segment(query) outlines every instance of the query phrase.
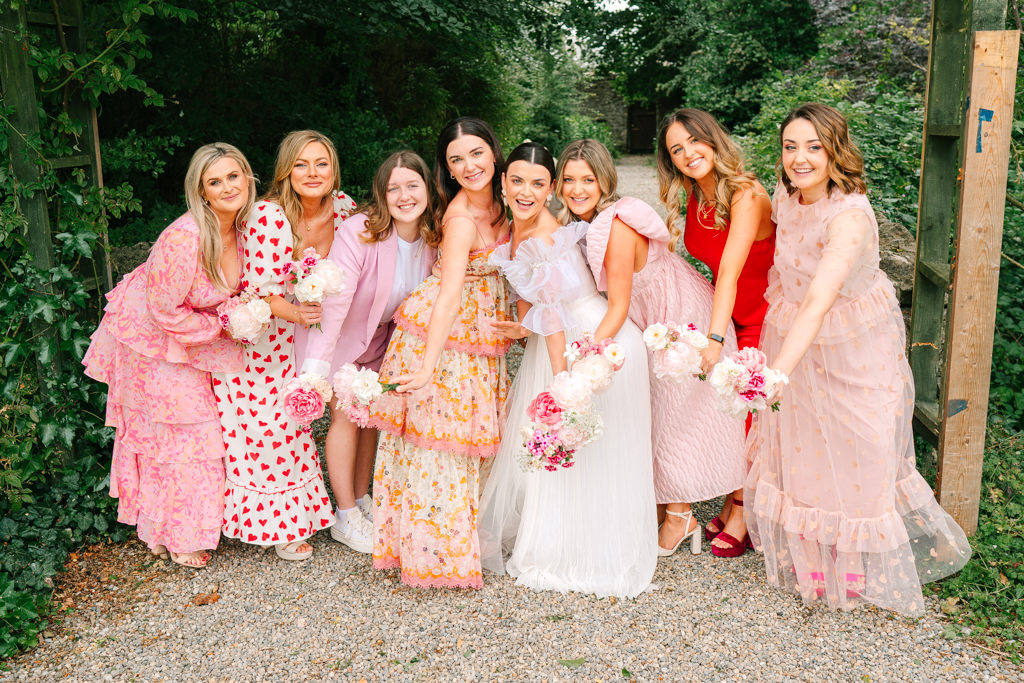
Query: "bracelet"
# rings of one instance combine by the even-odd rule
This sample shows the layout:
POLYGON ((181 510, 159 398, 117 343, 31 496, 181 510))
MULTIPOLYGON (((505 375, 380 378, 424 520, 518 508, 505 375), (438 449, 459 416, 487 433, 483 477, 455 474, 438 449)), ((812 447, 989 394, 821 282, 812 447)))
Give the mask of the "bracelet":
POLYGON ((724 345, 725 340, 723 336, 718 334, 713 333, 709 333, 708 338, 712 341, 714 341, 724 345))

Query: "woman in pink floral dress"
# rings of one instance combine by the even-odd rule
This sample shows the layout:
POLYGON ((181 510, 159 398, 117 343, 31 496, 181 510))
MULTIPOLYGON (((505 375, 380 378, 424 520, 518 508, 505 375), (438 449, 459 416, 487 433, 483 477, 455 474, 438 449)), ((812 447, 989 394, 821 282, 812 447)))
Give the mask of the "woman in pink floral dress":
POLYGON ((849 608, 865 603, 915 616, 925 609, 920 585, 955 573, 967 562, 971 550, 961 529, 936 502, 929 486, 916 469, 911 424, 915 392, 907 359, 904 323, 891 282, 880 269, 876 218, 866 196, 861 154, 850 140, 845 119, 833 108, 812 102, 793 111, 780 127, 782 148, 781 177, 772 202, 777 226, 776 256, 766 294, 769 304, 761 340, 772 367, 789 375, 790 382, 780 390, 781 410, 760 414, 752 426, 747 443, 752 464, 746 483, 746 521, 755 546, 763 550, 769 584, 784 585, 800 594, 805 603, 825 602, 829 607, 849 608))
POLYGON ((259 546, 274 546, 277 556, 291 561, 309 558, 313 548, 304 540, 335 522, 324 484, 318 453, 311 434, 283 413, 283 386, 296 375, 295 345, 307 335, 306 328, 320 323, 321 305, 295 302, 286 297, 281 266, 312 246, 322 258, 326 257, 333 243, 335 231, 356 206, 352 200, 339 190, 338 159, 333 143, 318 132, 305 130, 289 133, 279 147, 272 188, 266 196, 256 202, 245 225, 243 285, 265 299, 274 313, 268 330, 253 344, 246 347, 243 371, 213 377, 227 450, 223 534, 259 546))
POLYGON ((118 498, 118 521, 136 526, 139 538, 158 556, 170 551, 173 561, 195 568, 203 567, 218 544, 223 506, 224 448, 211 381, 210 371, 239 371, 243 365, 240 347, 223 333, 215 308, 238 290, 241 256, 237 232, 253 202, 256 190, 250 164, 236 148, 221 142, 201 147, 192 158, 184 181, 188 211, 163 231, 145 263, 130 273, 109 294, 104 316, 83 361, 87 375, 109 385, 106 424, 116 429, 111 477, 111 496, 118 498))
POLYGON ((412 586, 481 588, 482 576, 477 524, 480 459, 495 455, 499 444, 500 412, 509 388, 504 357, 510 342, 497 334, 493 322, 507 320, 507 294, 497 267, 487 263, 491 252, 510 237, 501 202, 499 169, 504 162, 494 131, 480 119, 465 117, 449 123, 441 133, 434 168, 445 209, 441 225, 440 276, 430 275, 402 304, 395 317, 397 328, 389 344, 380 373, 382 381, 401 383, 397 392, 389 392, 371 405, 371 425, 382 430, 374 476, 373 501, 374 542, 373 563, 376 569, 400 568, 402 581, 412 586))

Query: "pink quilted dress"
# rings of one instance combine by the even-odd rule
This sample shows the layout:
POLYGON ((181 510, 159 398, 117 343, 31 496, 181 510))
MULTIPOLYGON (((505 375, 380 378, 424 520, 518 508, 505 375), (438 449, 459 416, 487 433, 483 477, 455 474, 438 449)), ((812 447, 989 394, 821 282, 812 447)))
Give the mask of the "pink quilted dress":
POLYGON ((763 550, 768 581, 798 591, 805 603, 824 602, 831 607, 849 608, 865 602, 913 616, 925 609, 920 585, 955 573, 967 562, 971 550, 961 529, 936 502, 929 486, 916 470, 911 424, 915 393, 906 354, 904 324, 891 282, 879 268, 878 233, 873 211, 865 195, 837 192, 810 205, 802 205, 780 185, 772 202, 778 227, 776 256, 766 295, 769 302, 761 344, 770 361, 777 355, 812 281, 839 293, 817 335, 781 393, 781 411, 765 413, 755 420, 747 442, 752 465, 746 484, 746 522, 755 546, 763 550), (860 211, 870 218, 861 231, 849 228, 833 233, 831 224, 838 213, 860 211))
POLYGON ((139 537, 151 548, 161 544, 177 554, 216 548, 220 535, 224 481, 224 447, 210 372, 238 371, 242 365, 241 348, 223 334, 214 309, 230 295, 214 287, 199 264, 199 230, 189 214, 185 214, 163 231, 146 262, 130 273, 108 295, 105 313, 83 361, 86 375, 109 385, 105 424, 116 428, 109 494, 118 499, 118 521, 136 526, 139 537))
MULTIPOLYGON (((660 379, 652 373, 650 377, 655 492, 658 504, 702 501, 732 492, 741 487, 746 470, 746 461, 743 453, 744 423, 717 410, 713 388, 695 377, 681 383, 668 378, 660 379)), ((703 332, 709 327, 713 294, 712 286, 687 262, 668 250, 669 232, 664 222, 650 206, 638 199, 626 196, 600 213, 591 224, 587 234, 587 259, 600 291, 608 290, 604 262, 613 218, 618 218, 650 241, 647 262, 642 270, 634 275, 628 316, 642 330, 656 322, 694 323, 703 332)), ((736 351, 735 333, 730 323, 723 354, 736 351)))

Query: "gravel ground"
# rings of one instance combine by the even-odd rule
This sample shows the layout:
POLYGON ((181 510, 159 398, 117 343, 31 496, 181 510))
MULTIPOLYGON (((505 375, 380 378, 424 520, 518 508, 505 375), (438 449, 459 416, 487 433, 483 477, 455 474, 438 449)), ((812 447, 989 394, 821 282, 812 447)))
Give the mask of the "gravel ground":
MULTIPOLYGON (((926 616, 912 620, 870 608, 847 613, 804 608, 796 597, 766 585, 760 556, 751 552, 736 561, 680 552, 659 562, 655 590, 632 600, 598 599, 583 595, 528 591, 506 577, 486 576, 482 591, 424 590, 402 586, 394 573, 373 572, 368 559, 320 534, 312 540, 317 552, 310 560, 293 564, 234 541, 225 541, 206 570, 195 571, 153 559, 138 542, 96 550, 103 562, 73 559, 61 584, 91 576, 92 592, 74 592, 74 612, 44 637, 39 648, 10 662, 0 681, 254 681, 258 680, 445 681, 910 681, 1024 681, 1024 670, 979 647, 943 635, 949 628, 932 598, 926 616)), ((620 159, 621 190, 658 206, 652 168, 644 157, 620 159)), ((716 513, 717 501, 694 507, 704 522, 716 513)))

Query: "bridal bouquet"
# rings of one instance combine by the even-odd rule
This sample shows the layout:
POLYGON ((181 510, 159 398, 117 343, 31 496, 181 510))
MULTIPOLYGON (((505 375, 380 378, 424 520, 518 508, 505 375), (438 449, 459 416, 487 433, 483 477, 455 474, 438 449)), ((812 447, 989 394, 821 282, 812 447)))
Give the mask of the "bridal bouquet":
POLYGON ((581 377, 589 382, 592 393, 598 393, 604 390, 610 384, 614 371, 621 369, 625 360, 624 352, 621 346, 611 338, 607 338, 599 342, 595 340, 591 334, 585 334, 570 344, 565 354, 571 365, 570 372, 575 377, 581 377))
POLYGON ((701 351, 708 346, 708 340, 693 323, 688 323, 684 328, 670 321, 665 323, 655 323, 647 327, 643 333, 644 342, 652 352, 652 369, 658 378, 668 377, 677 381, 682 381, 691 376, 696 375, 702 380, 707 379, 701 368, 701 351))
MULTIPOLYGON (((297 261, 286 261, 281 270, 283 283, 293 292, 296 299, 303 303, 321 303, 326 296, 341 293, 345 283, 345 274, 333 261, 319 257, 314 247, 308 247, 303 251, 302 258, 297 261)), ((319 324, 314 326, 321 329, 319 324)))
POLYGON ((332 390, 326 379, 315 374, 309 373, 304 373, 293 378, 286 383, 283 390, 284 402, 284 412, 301 426, 302 430, 308 432, 312 421, 318 418, 323 414, 326 403, 332 397, 332 390))
POLYGON ((220 325, 228 334, 233 339, 244 345, 254 344, 268 327, 272 316, 270 306, 262 299, 257 296, 252 288, 248 288, 236 296, 232 296, 219 305, 216 309, 220 325))
POLYGON ((361 427, 365 427, 368 423, 369 415, 368 405, 376 398, 387 392, 396 389, 397 384, 380 382, 378 373, 367 368, 359 369, 353 364, 349 363, 342 366, 335 374, 333 378, 334 389, 338 398, 337 407, 343 411, 347 419, 361 427))
POLYGON ((782 385, 788 384, 789 380, 785 374, 771 368, 767 367, 767 358, 764 353, 755 347, 747 347, 721 360, 713 369, 710 378, 711 386, 717 391, 717 407, 724 412, 738 418, 745 418, 748 412, 755 413, 769 408, 774 411, 779 410, 779 400, 770 401, 782 385))
POLYGON ((603 420, 591 404, 593 389, 589 379, 566 372, 560 372, 553 380, 547 389, 536 396, 527 408, 528 425, 522 426, 523 449, 520 453, 520 465, 525 471, 536 470, 555 471, 560 468, 568 468, 574 464, 574 454, 577 449, 599 437, 603 431, 603 420))

